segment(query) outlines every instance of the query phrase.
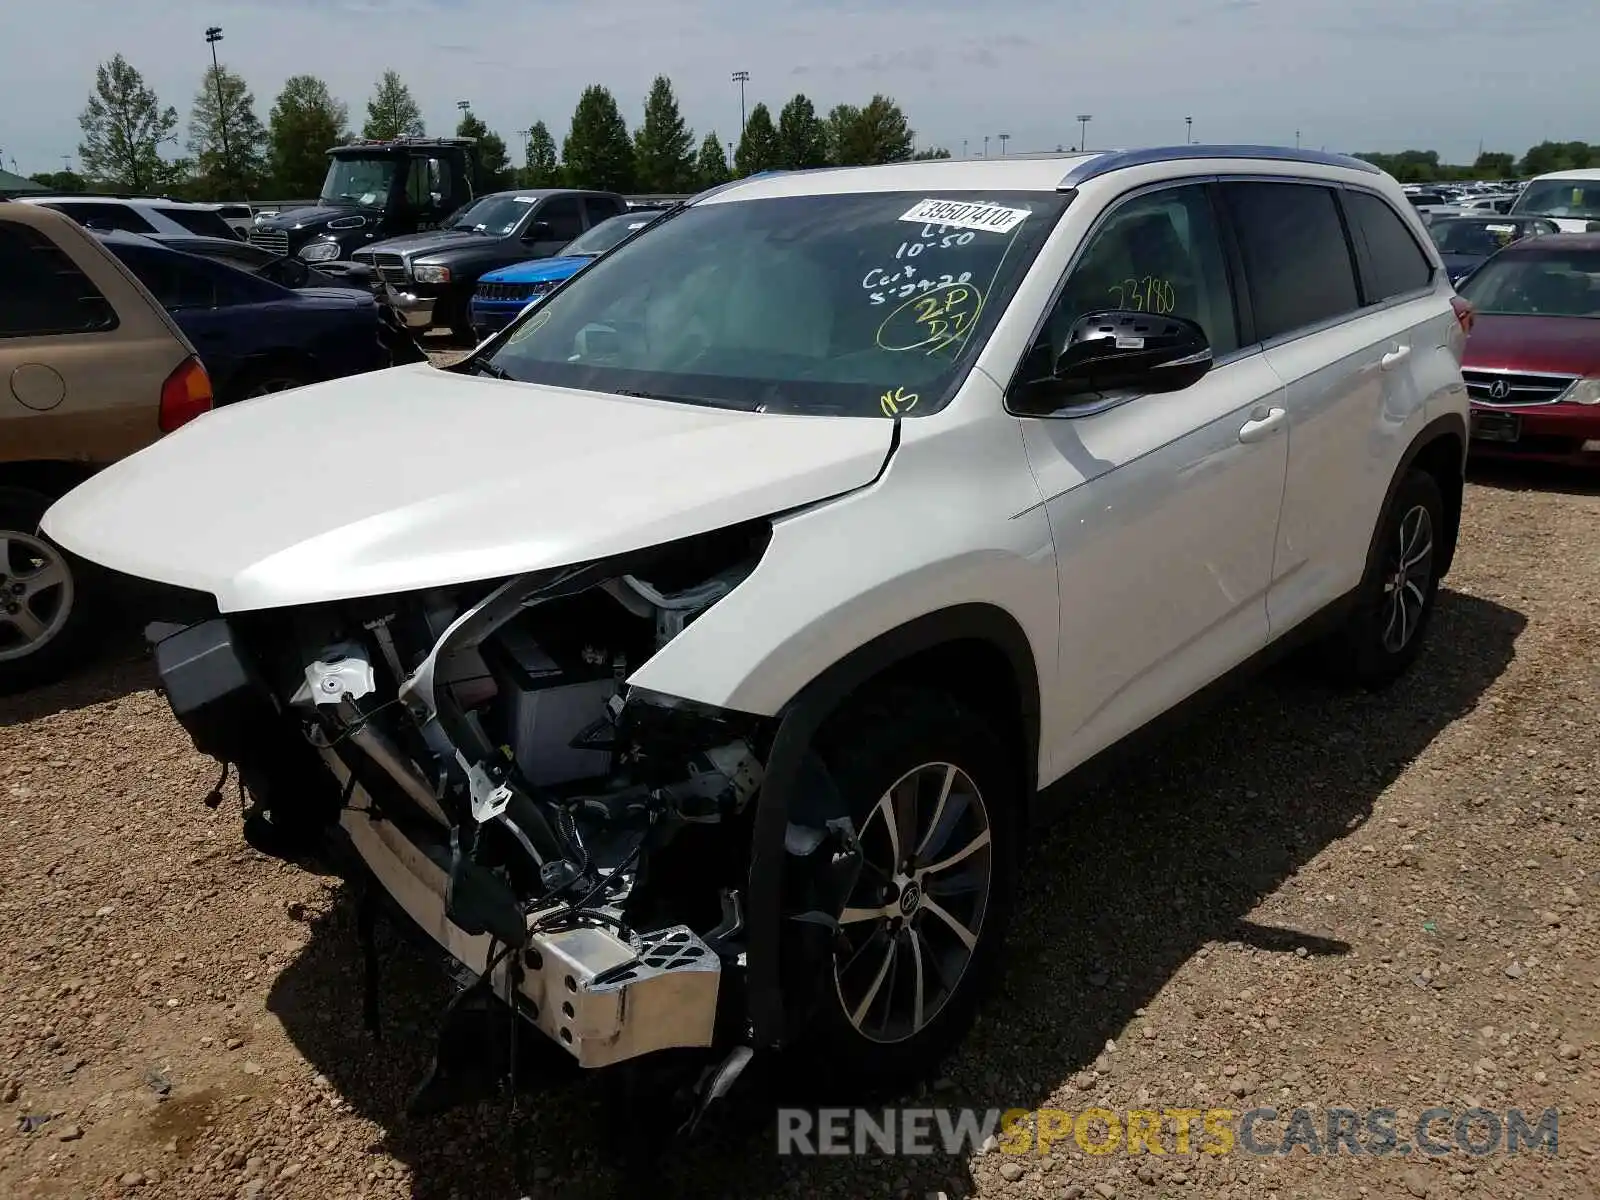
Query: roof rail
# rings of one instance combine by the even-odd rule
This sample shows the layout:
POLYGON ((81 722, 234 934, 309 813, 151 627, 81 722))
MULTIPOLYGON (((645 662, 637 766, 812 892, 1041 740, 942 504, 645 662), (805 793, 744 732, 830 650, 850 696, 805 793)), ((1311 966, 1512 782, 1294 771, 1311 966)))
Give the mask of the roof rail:
POLYGON ((1101 154, 1069 171, 1058 185, 1058 191, 1071 190, 1090 180, 1121 169, 1170 161, 1209 159, 1269 160, 1348 168, 1379 175, 1382 171, 1371 163, 1346 155, 1304 149, 1254 145, 1190 145, 1117 151, 1101 154))

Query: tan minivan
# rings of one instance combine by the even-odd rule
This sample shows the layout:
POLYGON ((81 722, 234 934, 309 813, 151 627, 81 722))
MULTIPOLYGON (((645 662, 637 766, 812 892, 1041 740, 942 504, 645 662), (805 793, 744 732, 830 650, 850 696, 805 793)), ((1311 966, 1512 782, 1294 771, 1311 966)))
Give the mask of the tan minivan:
POLYGON ((72 219, 45 207, 0 201, 0 694, 43 682, 60 673, 84 644, 92 622, 93 589, 55 548, 38 536, 39 521, 49 504, 97 470, 141 448, 212 407, 211 384, 192 346, 157 302, 121 264, 72 219))

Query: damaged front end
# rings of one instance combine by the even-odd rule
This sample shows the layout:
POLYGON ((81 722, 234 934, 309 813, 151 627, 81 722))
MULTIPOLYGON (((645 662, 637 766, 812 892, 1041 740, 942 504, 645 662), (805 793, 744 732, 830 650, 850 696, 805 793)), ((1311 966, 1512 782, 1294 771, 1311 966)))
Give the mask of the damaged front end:
POLYGON ((627 687, 630 673, 750 573, 766 547, 771 525, 757 521, 611 560, 457 588, 226 616, 184 628, 157 642, 156 662, 172 707, 199 749, 235 766, 251 799, 254 840, 280 854, 314 844, 337 822, 376 883, 451 955, 583 1067, 604 1067, 674 1048, 712 1051, 724 1064, 748 1061, 745 922, 755 804, 776 730, 775 719, 715 709, 627 687))

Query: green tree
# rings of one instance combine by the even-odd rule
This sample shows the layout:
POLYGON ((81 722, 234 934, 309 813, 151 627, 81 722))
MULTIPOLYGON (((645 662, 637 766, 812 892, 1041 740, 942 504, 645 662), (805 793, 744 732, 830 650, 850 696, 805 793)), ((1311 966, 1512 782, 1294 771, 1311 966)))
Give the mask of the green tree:
POLYGON ((1563 170, 1580 169, 1600 163, 1600 146, 1592 146, 1582 141, 1562 142, 1544 141, 1528 150, 1522 161, 1521 170, 1522 175, 1536 175, 1563 170))
POLYGON ((746 176, 782 167, 777 133, 768 108, 764 103, 757 103, 750 112, 735 154, 735 170, 737 175, 746 176))
POLYGON ((408 87, 394 70, 386 70, 379 80, 374 94, 367 104, 367 118, 362 131, 364 137, 374 139, 392 139, 407 136, 421 136, 426 130, 419 108, 408 87))
POLYGON ((40 184, 56 194, 65 194, 82 193, 88 191, 88 181, 70 169, 57 172, 44 172, 35 174, 29 177, 32 181, 40 184))
POLYGON ((634 136, 635 184, 643 193, 670 194, 688 191, 693 188, 696 173, 693 136, 681 115, 670 80, 661 74, 653 82, 644 106, 644 118, 634 136))
POLYGON ((854 105, 840 104, 831 109, 824 123, 824 135, 828 162, 835 165, 863 165, 871 160, 859 155, 863 152, 858 144, 858 133, 862 111, 854 105))
POLYGON ((569 133, 564 142, 562 156, 567 182, 574 186, 620 191, 632 190, 634 172, 633 149, 624 120, 610 91, 601 85, 592 85, 584 90, 575 108, 569 133))
POLYGON ((911 158, 916 161, 951 159, 950 151, 942 147, 929 147, 914 153, 911 158))
POLYGON ((561 182, 561 169, 558 163, 556 145, 545 123, 541 120, 535 122, 529 131, 525 152, 525 167, 522 174, 523 186, 534 188, 558 187, 561 182))
POLYGON ((731 175, 725 149, 716 131, 712 131, 703 139, 696 161, 696 173, 698 185, 702 188, 714 187, 729 181, 731 175))
POLYGON ((1482 152, 1477 157, 1472 168, 1473 172, 1482 179, 1501 178, 1511 178, 1515 176, 1515 156, 1509 153, 1491 152, 1482 152))
POLYGON ((333 97, 324 81, 311 75, 294 75, 287 80, 269 114, 268 133, 271 172, 274 190, 288 197, 310 197, 318 194, 328 167, 327 150, 349 138, 347 106, 333 97))
POLYGON ((160 157, 159 146, 172 138, 179 120, 175 107, 162 108, 154 91, 146 85, 140 73, 119 53, 112 60, 97 67, 95 88, 78 120, 84 137, 77 150, 85 175, 134 193, 157 189, 172 178, 172 167, 160 157))
POLYGON ((903 161, 911 159, 915 133, 910 129, 905 114, 891 98, 876 93, 869 102, 858 114, 852 139, 861 161, 873 164, 903 161))
POLYGON ((792 169, 803 169, 824 166, 829 162, 826 131, 810 99, 803 94, 796 94, 781 110, 777 127, 777 137, 780 165, 792 169))
POLYGON ((258 189, 267 169, 267 132, 254 111, 255 98, 242 77, 221 65, 206 71, 191 111, 187 147, 195 157, 197 193, 218 199, 233 199, 251 195, 258 189))
POLYGON ((481 194, 504 189, 512 185, 512 172, 504 139, 489 129, 484 122, 469 111, 464 113, 456 129, 456 136, 476 139, 476 177, 474 183, 475 191, 481 194))

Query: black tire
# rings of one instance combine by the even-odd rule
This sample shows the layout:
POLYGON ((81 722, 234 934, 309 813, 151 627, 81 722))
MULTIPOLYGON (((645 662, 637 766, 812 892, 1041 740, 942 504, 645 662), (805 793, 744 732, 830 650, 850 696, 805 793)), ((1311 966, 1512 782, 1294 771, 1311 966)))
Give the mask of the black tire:
POLYGON ((37 536, 40 520, 52 501, 49 496, 26 488, 0 486, 0 694, 9 694, 56 680, 77 663, 89 647, 94 599, 89 586, 57 552, 44 546, 37 536), (30 579, 36 584, 43 567, 45 563, 64 573, 63 583, 29 593, 30 579), (17 616, 32 618, 25 630, 17 616))
POLYGON ((866 865, 844 909, 880 902, 897 917, 842 923, 816 1009, 796 1049, 803 1073, 822 1086, 843 1086, 855 1092, 905 1087, 930 1074, 968 1031, 983 995, 995 978, 1012 907, 1017 857, 1017 829, 1022 807, 1019 765, 984 719, 947 694, 895 685, 878 689, 850 703, 818 734, 817 749, 850 809, 865 859, 870 863, 888 855, 887 822, 877 813, 892 787, 905 785, 918 831, 912 839, 897 831, 896 841, 920 841, 911 875, 982 841, 985 827, 988 843, 966 855, 958 865, 900 889, 866 865), (890 1021, 892 1007, 910 1004, 920 977, 925 992, 924 1024, 890 1021), (971 924, 976 940, 963 967, 951 969, 961 939, 940 913, 971 924), (963 891, 951 885, 986 870, 988 876, 980 916, 972 908, 978 889, 963 891), (870 959, 893 942, 892 961, 880 970, 870 959), (866 999, 872 975, 881 978, 877 999, 866 999), (940 812, 948 827, 942 835, 932 829, 940 812), (951 798, 941 808, 941 789, 951 798))
POLYGON ((1445 530, 1443 500, 1436 480, 1426 472, 1411 468, 1404 477, 1381 518, 1377 536, 1377 553, 1359 589, 1354 608, 1339 631, 1325 644, 1325 664, 1336 680, 1374 690, 1386 687, 1405 673, 1420 651, 1434 610, 1443 556, 1442 539, 1445 530), (1402 550, 1408 563, 1402 572, 1402 550))
POLYGON ((269 362, 249 368, 234 381, 228 390, 230 403, 255 398, 307 385, 316 381, 315 375, 305 367, 294 363, 277 363, 269 362))

